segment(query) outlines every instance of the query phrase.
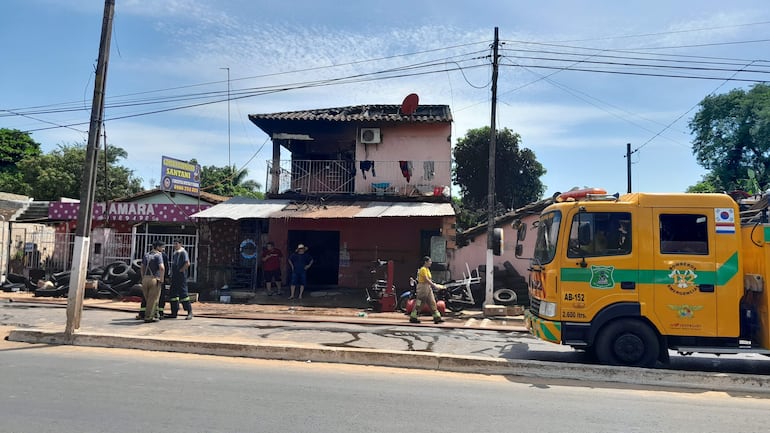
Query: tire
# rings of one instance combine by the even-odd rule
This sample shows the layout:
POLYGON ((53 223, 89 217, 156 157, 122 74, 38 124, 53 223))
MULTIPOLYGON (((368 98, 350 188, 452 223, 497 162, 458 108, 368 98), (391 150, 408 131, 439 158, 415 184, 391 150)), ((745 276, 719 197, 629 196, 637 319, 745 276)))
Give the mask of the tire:
POLYGON ((6 275, 6 280, 11 283, 18 284, 26 284, 27 280, 27 278, 21 275, 10 273, 6 275))
POLYGON ((450 311, 457 313, 463 311, 465 307, 465 304, 449 301, 445 303, 447 307, 450 311))
POLYGON ((34 295, 36 297, 68 297, 69 287, 68 285, 62 285, 53 288, 49 288, 39 289, 35 290, 34 295))
POLYGON ((501 305, 508 306, 515 305, 517 301, 517 295, 515 291, 509 288, 496 289, 493 294, 493 298, 497 305, 501 305))
POLYGON ((130 267, 126 264, 122 262, 116 262, 109 265, 107 271, 108 274, 112 277, 122 277, 128 274, 130 267))
POLYGON ((52 275, 52 281, 57 285, 65 284, 69 282, 71 272, 69 271, 64 271, 62 272, 56 273, 52 275))
POLYGON ((600 330, 595 343, 595 351, 599 362, 603 364, 640 367, 655 367, 659 356, 660 346, 656 332, 648 325, 640 320, 630 319, 620 319, 610 323, 600 330))
POLYGON ((121 292, 130 291, 130 290, 135 284, 135 283, 129 280, 124 280, 113 284, 109 284, 113 291, 121 292))
POLYGON ((141 279, 140 272, 135 271, 133 268, 129 268, 129 269, 126 274, 127 279, 135 283, 141 283, 141 279))
POLYGON ((26 288, 26 285, 22 283, 6 283, 1 286, 3 292, 18 292, 26 288))
POLYGON ((126 292, 127 296, 131 296, 142 297, 143 293, 142 288, 140 284, 134 284, 126 292))

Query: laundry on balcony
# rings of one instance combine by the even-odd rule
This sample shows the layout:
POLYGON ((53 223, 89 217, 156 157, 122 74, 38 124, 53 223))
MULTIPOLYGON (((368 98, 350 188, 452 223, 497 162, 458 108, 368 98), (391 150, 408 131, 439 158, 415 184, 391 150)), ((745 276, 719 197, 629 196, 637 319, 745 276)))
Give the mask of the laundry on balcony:
POLYGON ((410 180, 412 176, 413 165, 411 161, 399 161, 399 166, 403 175, 407 182, 410 182, 410 180))
POLYGON ((388 182, 383 182, 379 183, 373 183, 372 186, 375 192, 378 196, 382 196, 386 193, 392 192, 392 189, 390 187, 390 183, 388 182))
POLYGON ((435 174, 434 161, 424 161, 423 163, 423 167, 424 171, 423 180, 433 180, 435 174))
POLYGON ((364 161, 360 161, 359 165, 362 172, 362 175, 365 180, 366 178, 366 172, 370 170, 371 170, 372 176, 372 177, 376 177, 375 166, 375 161, 365 160, 364 161))

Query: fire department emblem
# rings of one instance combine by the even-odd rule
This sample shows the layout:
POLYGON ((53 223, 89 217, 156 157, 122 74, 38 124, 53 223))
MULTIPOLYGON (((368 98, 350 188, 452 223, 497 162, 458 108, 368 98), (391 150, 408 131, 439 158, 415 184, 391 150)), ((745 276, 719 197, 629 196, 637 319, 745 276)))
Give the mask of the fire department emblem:
POLYGON ((590 287, 600 289, 608 289, 613 288, 615 284, 613 276, 615 266, 591 266, 591 278, 589 283, 590 287))
POLYGON ((702 309, 704 306, 692 306, 684 304, 685 305, 668 305, 669 308, 677 312, 677 317, 684 319, 694 319, 694 312, 702 309))
POLYGON ((697 289, 695 282, 697 275, 695 272, 695 267, 687 263, 676 263, 669 268, 670 272, 668 276, 672 280, 668 287, 673 292, 680 295, 688 295, 694 293, 697 289))

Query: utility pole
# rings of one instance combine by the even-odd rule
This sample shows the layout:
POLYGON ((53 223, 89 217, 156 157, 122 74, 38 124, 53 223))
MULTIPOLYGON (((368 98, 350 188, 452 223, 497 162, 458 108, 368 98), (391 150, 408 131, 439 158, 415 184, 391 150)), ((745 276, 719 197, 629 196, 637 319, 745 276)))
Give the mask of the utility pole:
POLYGON ((115 0, 105 0, 101 37, 95 78, 88 140, 80 194, 80 202, 74 244, 73 260, 69 284, 67 312, 67 321, 65 331, 66 337, 70 338, 75 330, 79 328, 82 310, 85 283, 90 247, 90 235, 92 223, 93 205, 96 183, 96 174, 98 150, 98 141, 103 120, 104 98, 114 12, 115 0))
POLYGON ((631 165, 631 143, 627 143, 627 150, 626 154, 627 164, 627 193, 631 193, 632 192, 632 188, 631 165))
POLYGON ((496 145, 496 113, 497 91, 498 67, 498 47, 499 43, 498 26, 494 28, 492 84, 491 109, 491 132, 489 149, 488 190, 487 200, 488 204, 487 235, 486 270, 486 285, 484 306, 494 304, 493 297, 494 277, 493 251, 495 210, 495 167, 496 145))

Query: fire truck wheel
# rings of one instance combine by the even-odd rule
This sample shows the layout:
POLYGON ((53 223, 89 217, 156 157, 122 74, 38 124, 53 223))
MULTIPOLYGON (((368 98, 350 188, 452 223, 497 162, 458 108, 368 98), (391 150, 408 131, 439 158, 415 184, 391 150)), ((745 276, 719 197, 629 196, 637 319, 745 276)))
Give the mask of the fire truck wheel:
POLYGON ((598 334, 595 347, 597 357, 602 364, 643 367, 654 367, 657 361, 660 347, 656 333, 646 324, 638 320, 630 319, 620 319, 605 326, 598 334))

